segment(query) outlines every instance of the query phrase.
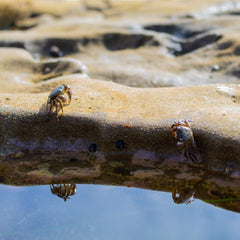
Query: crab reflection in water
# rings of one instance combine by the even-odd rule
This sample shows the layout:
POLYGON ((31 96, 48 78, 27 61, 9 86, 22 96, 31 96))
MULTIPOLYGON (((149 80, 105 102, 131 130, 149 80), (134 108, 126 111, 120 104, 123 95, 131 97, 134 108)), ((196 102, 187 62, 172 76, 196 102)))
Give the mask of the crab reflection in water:
POLYGON ((172 197, 175 203, 178 204, 183 204, 181 203, 189 204, 191 203, 196 199, 194 198, 195 190, 190 190, 192 189, 188 190, 187 189, 185 190, 180 190, 177 189, 172 193, 172 197))
POLYGON ((73 196, 76 192, 76 184, 51 184, 50 187, 51 191, 53 195, 56 195, 61 198, 65 201, 68 199, 70 199, 70 196, 73 196))

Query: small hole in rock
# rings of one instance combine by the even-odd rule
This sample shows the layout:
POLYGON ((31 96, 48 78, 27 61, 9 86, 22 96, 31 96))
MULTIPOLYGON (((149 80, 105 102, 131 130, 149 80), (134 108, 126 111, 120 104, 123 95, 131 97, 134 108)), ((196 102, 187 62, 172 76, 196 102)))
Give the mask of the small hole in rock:
POLYGON ((68 161, 72 162, 78 162, 78 159, 74 158, 73 158, 68 161))
POLYGON ((117 148, 121 150, 125 148, 124 147, 125 144, 123 140, 118 140, 116 143, 117 148))
POLYGON ((95 144, 91 144, 89 147, 89 151, 92 152, 96 152, 97 150, 97 145, 95 144))

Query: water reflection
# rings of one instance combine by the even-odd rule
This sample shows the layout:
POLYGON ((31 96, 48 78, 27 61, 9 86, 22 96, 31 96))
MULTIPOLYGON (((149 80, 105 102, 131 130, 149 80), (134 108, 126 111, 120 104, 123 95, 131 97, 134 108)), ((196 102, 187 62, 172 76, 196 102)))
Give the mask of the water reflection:
POLYGON ((239 228, 240 220, 240 214, 214 207, 197 199, 190 205, 183 204, 179 205, 173 203, 171 194, 163 192, 138 189, 133 188, 93 185, 77 185, 78 191, 71 200, 65 202, 50 193, 49 185, 29 187, 17 187, 0 185, 0 215, 2 216, 0 227, 0 240, 29 240, 35 239, 46 240, 44 239, 61 240, 65 239, 78 240, 84 239, 93 240, 109 240, 113 239, 120 240, 130 240, 135 239, 144 240, 148 239, 155 240, 162 238, 167 240, 174 239, 192 239, 196 240, 205 239, 238 239, 240 236, 239 228))
MULTIPOLYGON (((53 184, 49 185, 52 194, 58 196, 58 197, 63 199, 66 202, 67 199, 70 199, 70 195, 71 196, 75 195, 76 191, 76 184, 72 184, 53 184)), ((196 199, 194 198, 195 190, 190 189, 186 189, 182 190, 176 189, 176 190, 172 192, 172 197, 173 201, 177 204, 184 204, 182 203, 189 204, 191 203, 196 199)), ((210 203, 221 202, 225 202, 220 199, 219 201, 209 200, 208 202, 210 203)), ((226 203, 227 199, 225 199, 225 201, 226 203)), ((128 187, 130 186, 125 186, 128 187)))
POLYGON ((53 195, 55 195, 61 198, 65 201, 68 199, 70 199, 70 196, 73 196, 76 192, 76 184, 51 184, 50 187, 50 189, 53 195))
MULTIPOLYGON (((235 195, 229 194, 223 189, 219 191, 215 189, 211 189, 207 192, 202 187, 202 185, 189 185, 187 186, 179 184, 172 192, 172 198, 174 203, 179 204, 189 204, 196 200, 196 199, 200 199, 207 203, 211 204, 217 207, 220 207, 224 209, 234 211, 240 213, 240 199, 235 195)), ((49 185, 52 194, 64 200, 64 202, 72 196, 76 194, 76 189, 77 187, 75 183, 69 184, 62 184, 53 184, 49 185)), ((130 187, 126 186, 128 188, 130 187)))
POLYGON ((172 194, 173 201, 177 204, 181 204, 184 203, 189 204, 193 202, 195 200, 194 195, 195 194, 195 190, 190 189, 186 190, 180 190, 176 189, 172 194))

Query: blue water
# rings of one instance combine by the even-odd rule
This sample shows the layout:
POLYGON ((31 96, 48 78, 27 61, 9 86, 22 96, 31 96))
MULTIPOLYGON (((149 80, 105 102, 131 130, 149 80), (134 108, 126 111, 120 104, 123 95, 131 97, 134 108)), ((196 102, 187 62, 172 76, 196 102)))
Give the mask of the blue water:
POLYGON ((91 185, 77 185, 77 193, 65 202, 60 198, 51 194, 49 186, 19 187, 0 185, 0 203, 1 207, 0 212, 1 219, 0 230, 0 240, 32 240, 53 239, 60 240, 64 239, 77 240, 134 240, 185 239, 198 240, 215 239, 239 239, 240 235, 240 214, 218 208, 197 200, 188 205, 177 205, 173 201, 170 193, 166 193, 154 191, 133 188, 91 185))

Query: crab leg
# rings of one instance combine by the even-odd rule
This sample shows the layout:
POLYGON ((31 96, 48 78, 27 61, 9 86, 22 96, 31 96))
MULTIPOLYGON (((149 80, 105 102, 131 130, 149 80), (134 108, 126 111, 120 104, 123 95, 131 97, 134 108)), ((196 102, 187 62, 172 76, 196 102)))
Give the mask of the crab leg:
POLYGON ((48 113, 48 115, 49 117, 52 110, 53 104, 50 104, 50 107, 48 113))
POLYGON ((45 114, 47 115, 48 111, 48 107, 49 103, 48 102, 46 106, 46 110, 45 114))
POLYGON ((56 99, 56 100, 59 104, 62 111, 62 115, 64 113, 63 109, 63 105, 61 99, 57 98, 59 99, 56 99))
POLYGON ((54 104, 56 109, 56 115, 57 121, 59 121, 58 112, 58 105, 57 100, 54 100, 54 104))
POLYGON ((71 102, 72 94, 72 90, 70 88, 67 92, 69 99, 69 105, 71 102))

